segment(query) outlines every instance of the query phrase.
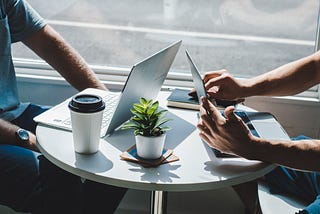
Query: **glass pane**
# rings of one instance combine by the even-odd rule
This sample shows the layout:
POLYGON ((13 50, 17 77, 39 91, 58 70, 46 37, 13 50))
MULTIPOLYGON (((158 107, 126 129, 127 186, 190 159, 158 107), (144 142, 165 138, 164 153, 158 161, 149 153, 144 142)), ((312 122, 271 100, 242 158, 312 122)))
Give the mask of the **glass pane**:
MULTIPOLYGON (((227 0, 91 0, 57 0, 53 1, 29 0, 30 4, 77 50, 90 64, 126 67, 130 67, 137 62, 177 40, 182 39, 183 43, 172 68, 173 71, 189 73, 189 68, 184 51, 187 48, 201 71, 215 70, 225 68, 235 75, 244 76, 250 76, 260 74, 286 63, 310 54, 314 51, 314 44, 319 3, 315 0, 243 0, 239 1, 227 0)), ((34 59, 37 57, 19 44, 13 46, 13 57, 34 59)))

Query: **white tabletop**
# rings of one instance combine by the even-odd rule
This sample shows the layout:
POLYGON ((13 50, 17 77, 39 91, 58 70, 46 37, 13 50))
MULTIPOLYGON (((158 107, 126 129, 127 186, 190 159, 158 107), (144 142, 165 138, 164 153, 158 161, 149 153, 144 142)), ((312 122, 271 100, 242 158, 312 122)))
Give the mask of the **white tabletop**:
MULTIPOLYGON (((198 131, 195 126, 198 120, 197 115, 197 111, 169 108, 168 117, 174 119, 167 124, 172 127, 171 131, 167 132, 165 147, 173 150, 175 155, 179 157, 179 161, 161 165, 155 168, 144 168, 138 164, 120 160, 119 155, 130 147, 135 143, 132 131, 119 130, 115 132, 110 136, 106 137, 100 141, 100 149, 96 154, 90 155, 82 155, 74 152, 72 133, 68 131, 65 131, 42 125, 38 126, 36 132, 40 151, 52 162, 65 170, 84 178, 103 183, 135 189, 146 190, 177 191, 190 191, 205 190, 225 187, 249 181, 259 177, 272 170, 276 166, 256 161, 251 161, 241 158, 216 158, 210 148, 202 142, 198 135, 198 131)), ((158 99, 161 105, 165 108, 168 92, 161 92, 158 99)))

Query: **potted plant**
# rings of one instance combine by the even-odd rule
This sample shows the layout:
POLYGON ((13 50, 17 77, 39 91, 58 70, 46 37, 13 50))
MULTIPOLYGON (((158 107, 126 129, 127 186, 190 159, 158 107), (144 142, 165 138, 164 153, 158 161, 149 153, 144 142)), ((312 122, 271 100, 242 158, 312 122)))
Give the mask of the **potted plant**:
POLYGON ((171 128, 167 126, 162 125, 172 119, 166 118, 167 110, 158 110, 159 105, 158 101, 153 102, 153 100, 146 100, 145 98, 141 98, 139 103, 134 103, 132 108, 130 110, 133 115, 128 122, 123 123, 122 129, 133 129, 136 141, 137 155, 145 159, 156 159, 161 157, 164 145, 166 135, 166 131, 170 130, 171 128))

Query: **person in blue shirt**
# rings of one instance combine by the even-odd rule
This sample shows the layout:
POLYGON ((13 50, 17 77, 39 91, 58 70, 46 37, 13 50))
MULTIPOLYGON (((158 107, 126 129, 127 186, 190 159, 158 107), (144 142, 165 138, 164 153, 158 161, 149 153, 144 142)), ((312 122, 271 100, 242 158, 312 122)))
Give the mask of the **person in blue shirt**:
POLYGON ((35 130, 36 126, 32 118, 45 111, 46 107, 30 103, 20 103, 17 87, 17 83, 11 53, 11 44, 15 42, 22 42, 54 68, 73 86, 80 91, 89 87, 107 90, 77 52, 51 27, 45 21, 25 0, 0 0, 0 204, 8 206, 17 211, 46 214, 55 213, 113 213, 117 207, 125 193, 127 189, 92 182, 87 180, 82 182, 80 178, 65 171, 55 166, 39 153, 36 142, 35 130))
MULTIPOLYGON (((251 134, 240 117, 234 114, 234 106, 230 106, 225 109, 225 118, 220 113, 208 99, 202 97, 202 103, 200 109, 201 117, 197 126, 199 130, 200 137, 209 145, 225 153, 233 154, 239 156, 252 160, 259 160, 280 165, 274 170, 265 176, 265 180, 268 182, 271 192, 291 194, 310 204, 299 213, 320 213, 320 139, 312 139, 302 136, 288 141, 280 140, 270 140, 259 138, 251 134)), ((237 101, 252 96, 287 96, 297 94, 306 90, 320 83, 320 53, 319 51, 314 54, 292 62, 258 76, 247 79, 235 79, 228 71, 224 70, 209 72, 204 75, 204 80, 207 91, 210 96, 216 99, 237 101)), ((246 204, 259 214, 259 208, 257 203, 246 204)), ((249 190, 240 186, 235 188, 239 192, 244 191, 248 194, 249 190)), ((257 188, 248 184, 252 189, 257 188)))

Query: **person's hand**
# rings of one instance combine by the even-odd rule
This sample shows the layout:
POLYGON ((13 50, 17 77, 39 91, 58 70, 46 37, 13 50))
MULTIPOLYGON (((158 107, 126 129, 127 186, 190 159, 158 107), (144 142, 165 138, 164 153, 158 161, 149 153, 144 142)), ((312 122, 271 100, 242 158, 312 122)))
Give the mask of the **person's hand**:
POLYGON ((34 151, 39 152, 39 150, 37 144, 36 136, 33 133, 29 132, 29 141, 24 144, 23 147, 34 151))
MULTIPOLYGON (((245 99, 240 96, 240 90, 238 89, 242 88, 242 84, 238 81, 233 77, 225 70, 220 70, 216 71, 211 71, 204 74, 203 81, 204 81, 207 92, 210 98, 215 99, 215 100, 217 104, 225 107, 243 102, 244 102, 245 99)), ((195 91, 194 87, 188 94, 190 96, 196 99, 197 99, 196 89, 195 91)))
POLYGON ((234 78, 228 71, 223 69, 224 70, 213 71, 205 73, 203 80, 204 81, 207 92, 209 95, 211 97, 218 100, 222 100, 237 101, 237 103, 242 102, 243 102, 244 98, 242 91, 243 93, 244 86, 241 81, 234 78))
POLYGON ((193 88, 189 91, 188 95, 192 97, 193 99, 197 100, 198 99, 197 95, 196 90, 197 89, 193 88))
POLYGON ((240 117, 234 114, 234 107, 232 106, 226 108, 224 113, 226 117, 223 117, 221 114, 209 100, 203 97, 201 98, 202 103, 200 107, 200 119, 197 126, 200 132, 199 134, 202 139, 210 146, 222 152, 235 155, 240 156, 247 158, 251 158, 251 152, 254 152, 256 143, 256 137, 252 135, 250 131, 240 117))
MULTIPOLYGON (((223 72, 226 72, 226 70, 217 70, 219 71, 214 71, 206 72, 203 78, 204 83, 208 82, 211 78, 216 78, 220 76, 223 72)), ((195 91, 194 87, 188 94, 188 95, 197 99, 196 89, 195 91)), ((206 89, 208 90, 207 86, 206 89)))

